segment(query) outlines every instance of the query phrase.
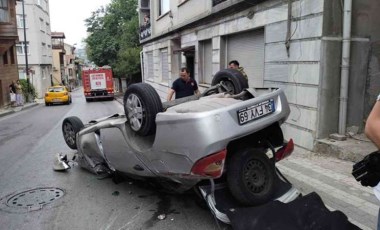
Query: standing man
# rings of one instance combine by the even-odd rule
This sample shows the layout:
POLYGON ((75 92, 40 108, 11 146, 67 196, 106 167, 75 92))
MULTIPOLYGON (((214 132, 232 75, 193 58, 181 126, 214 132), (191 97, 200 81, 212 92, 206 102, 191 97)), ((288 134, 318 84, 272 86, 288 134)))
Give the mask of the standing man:
POLYGON ((237 60, 233 60, 229 62, 228 68, 232 69, 236 69, 237 70, 244 76, 247 81, 248 81, 248 79, 247 75, 244 71, 244 68, 242 67, 240 67, 239 62, 237 60))
MULTIPOLYGON (((380 95, 379 95, 375 104, 367 119, 365 129, 365 133, 368 137, 375 145, 379 150, 380 148, 380 95)), ((380 183, 378 183, 374 188, 374 193, 376 197, 380 200, 380 183)), ((380 153, 378 152, 373 154, 370 160, 375 161, 374 163, 380 159, 380 153)), ((377 230, 380 230, 380 211, 379 209, 377 228, 377 230)), ((375 171, 380 172, 380 168, 376 168, 377 170, 375 171)))
POLYGON ((173 82, 171 89, 170 88, 168 93, 167 100, 167 101, 171 101, 173 95, 175 92, 175 99, 181 98, 189 96, 196 94, 198 95, 199 93, 198 86, 196 81, 190 77, 190 73, 187 67, 183 67, 182 69, 181 67, 180 77, 173 82))

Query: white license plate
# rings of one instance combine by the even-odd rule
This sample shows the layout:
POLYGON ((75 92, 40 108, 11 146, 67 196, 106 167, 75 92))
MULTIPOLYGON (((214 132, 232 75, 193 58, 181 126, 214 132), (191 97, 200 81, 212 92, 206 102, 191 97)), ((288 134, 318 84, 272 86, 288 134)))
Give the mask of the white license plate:
POLYGON ((257 119, 267 115, 274 112, 275 110, 275 104, 273 98, 255 105, 250 106, 246 108, 239 110, 237 113, 239 124, 242 125, 249 122, 257 119))
POLYGON ((53 102, 61 102, 61 99, 53 99, 53 102))

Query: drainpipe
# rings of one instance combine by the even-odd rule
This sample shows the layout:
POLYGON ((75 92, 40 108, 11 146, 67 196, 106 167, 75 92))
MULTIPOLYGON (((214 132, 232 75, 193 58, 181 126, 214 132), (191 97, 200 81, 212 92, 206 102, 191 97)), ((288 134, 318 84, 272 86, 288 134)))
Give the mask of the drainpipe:
POLYGON ((339 122, 339 134, 345 135, 346 131, 347 110, 348 92, 349 77, 350 59, 351 32, 351 18, 352 4, 352 0, 344 0, 344 4, 343 27, 343 38, 342 49, 341 72, 341 76, 340 99, 339 122))

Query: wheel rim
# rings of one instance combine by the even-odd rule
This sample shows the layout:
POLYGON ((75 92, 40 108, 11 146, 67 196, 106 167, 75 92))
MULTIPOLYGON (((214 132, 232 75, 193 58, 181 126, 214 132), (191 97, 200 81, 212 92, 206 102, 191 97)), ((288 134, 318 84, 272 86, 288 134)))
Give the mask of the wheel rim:
POLYGON ((251 192, 255 194, 263 192, 266 188, 267 184, 268 176, 266 172, 266 169, 264 165, 261 161, 254 159, 255 160, 251 160, 245 165, 243 171, 244 169, 243 180, 245 185, 248 189, 251 192))
POLYGON ((66 122, 63 127, 64 132, 64 136, 66 143, 67 143, 72 146, 75 145, 75 141, 76 135, 75 131, 71 123, 66 122))
POLYGON ((226 92, 230 94, 235 94, 235 90, 234 86, 232 82, 228 80, 224 81, 221 81, 220 83, 222 87, 225 91, 226 92))
POLYGON ((128 116, 131 127, 134 131, 136 131, 140 130, 143 124, 143 107, 141 102, 138 96, 134 94, 130 94, 127 99, 127 105, 128 116))

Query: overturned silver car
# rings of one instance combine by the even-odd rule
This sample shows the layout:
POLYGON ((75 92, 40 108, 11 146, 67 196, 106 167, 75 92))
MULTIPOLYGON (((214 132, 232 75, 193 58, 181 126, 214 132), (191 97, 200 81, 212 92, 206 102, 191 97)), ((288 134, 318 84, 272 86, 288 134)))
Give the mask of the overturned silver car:
MULTIPOLYGON (((137 179, 154 180, 170 191, 183 192, 193 188, 204 188, 201 193, 207 193, 204 185, 210 181, 225 185, 236 201, 242 205, 255 205, 264 203, 284 195, 276 193, 277 176, 275 162, 280 161, 292 153, 294 145, 292 140, 285 141, 280 126, 287 118, 290 112, 289 106, 283 91, 277 88, 247 88, 247 83, 238 71, 230 70, 221 70, 214 78, 213 85, 201 95, 162 103, 154 88, 145 83, 132 84, 127 90, 124 96, 125 114, 118 114, 92 121, 84 125, 78 117, 66 117, 62 125, 63 136, 69 147, 78 151, 78 164, 96 174, 120 172, 137 179)), ((293 196, 298 192, 292 191, 293 196)))

